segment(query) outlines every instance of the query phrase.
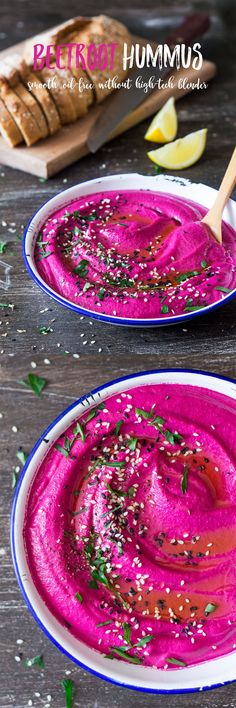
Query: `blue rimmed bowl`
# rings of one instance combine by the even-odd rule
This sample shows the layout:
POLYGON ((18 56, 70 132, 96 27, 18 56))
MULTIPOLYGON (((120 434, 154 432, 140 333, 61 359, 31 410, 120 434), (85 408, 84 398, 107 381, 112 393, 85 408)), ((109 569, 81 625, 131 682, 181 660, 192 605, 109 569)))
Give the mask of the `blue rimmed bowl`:
MULTIPOLYGON (((109 176, 95 179, 76 185, 60 193, 45 203, 33 216, 26 229, 23 242, 23 255, 28 270, 35 283, 58 303, 82 315, 112 324, 133 327, 155 327, 171 325, 190 320, 205 313, 209 313, 236 296, 236 288, 220 300, 196 311, 179 315, 144 319, 128 318, 103 314, 82 307, 61 296, 46 283, 39 273, 34 258, 35 245, 39 233, 48 218, 56 211, 79 197, 109 190, 149 190, 166 193, 190 200, 206 208, 211 208, 218 191, 203 184, 197 184, 183 178, 163 175, 149 176, 134 173, 109 176)), ((236 203, 230 199, 224 211, 224 221, 229 224, 236 230, 236 203)))
POLYGON ((14 497, 11 519, 11 544, 14 566, 18 582, 26 603, 34 618, 50 640, 65 654, 76 663, 99 677, 128 688, 152 693, 179 693, 200 691, 215 688, 236 679, 236 665, 235 660, 236 652, 195 666, 166 671, 148 667, 137 666, 116 660, 111 661, 97 651, 75 638, 52 614, 40 596, 33 580, 28 562, 23 536, 23 529, 26 505, 32 482, 37 471, 48 451, 55 442, 76 419, 98 403, 115 394, 137 386, 162 383, 189 385, 206 388, 212 391, 226 395, 231 399, 236 400, 236 381, 205 372, 177 369, 168 369, 143 372, 120 378, 103 385, 81 398, 60 414, 40 437, 28 458, 21 475, 14 497))

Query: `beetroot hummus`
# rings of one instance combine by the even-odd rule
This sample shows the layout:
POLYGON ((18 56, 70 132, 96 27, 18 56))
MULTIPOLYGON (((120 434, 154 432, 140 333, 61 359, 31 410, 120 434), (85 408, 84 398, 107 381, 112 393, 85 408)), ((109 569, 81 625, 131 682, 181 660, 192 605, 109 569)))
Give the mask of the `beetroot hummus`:
POLYGON ((46 605, 61 624, 78 639, 109 657, 163 669, 170 669, 201 663, 236 650, 236 469, 235 415, 236 402, 223 395, 201 388, 177 384, 159 384, 139 387, 114 395, 92 409, 88 409, 51 447, 36 473, 27 502, 24 527, 24 537, 29 566, 34 582, 46 605))
POLYGON ((229 225, 223 224, 223 246, 218 244, 207 229, 198 223, 205 210, 191 202, 169 195, 148 191, 111 191, 81 197, 56 212, 48 219, 38 235, 35 251, 35 261, 39 274, 48 285, 67 300, 87 310, 106 315, 140 319, 177 316, 192 312, 222 299, 236 287, 236 242, 234 230, 229 225))

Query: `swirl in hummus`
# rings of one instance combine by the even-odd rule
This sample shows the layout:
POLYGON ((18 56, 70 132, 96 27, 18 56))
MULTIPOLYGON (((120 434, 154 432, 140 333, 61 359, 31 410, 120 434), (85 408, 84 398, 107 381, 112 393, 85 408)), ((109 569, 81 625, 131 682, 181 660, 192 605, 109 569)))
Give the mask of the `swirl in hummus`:
POLYGON ((46 222, 38 235, 35 251, 35 263, 41 277, 55 292, 84 309, 106 315, 140 319, 175 316, 193 312, 222 299, 236 287, 236 246, 235 233, 229 225, 223 223, 223 246, 218 244, 207 229, 199 223, 205 210, 193 203, 174 196, 148 191, 112 191, 99 193, 81 197, 54 213, 46 222))
POLYGON ((68 631, 81 641, 109 657, 166 670, 200 663, 232 652, 236 647, 236 523, 236 467, 235 422, 236 402, 223 395, 203 388, 177 384, 148 385, 130 389, 109 397, 93 408, 85 407, 84 414, 71 425, 49 450, 37 471, 28 496, 24 525, 24 537, 30 571, 37 589, 51 612, 68 631))

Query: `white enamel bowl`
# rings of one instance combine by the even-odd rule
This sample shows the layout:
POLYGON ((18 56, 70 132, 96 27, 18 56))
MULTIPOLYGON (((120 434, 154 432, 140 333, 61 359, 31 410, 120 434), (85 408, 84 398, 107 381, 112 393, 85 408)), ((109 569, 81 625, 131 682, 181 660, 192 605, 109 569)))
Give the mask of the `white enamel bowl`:
POLYGON ((222 393, 232 399, 236 400, 236 381, 203 372, 177 369, 143 372, 109 382, 80 399, 64 411, 44 432, 33 449, 22 472, 16 491, 13 504, 11 522, 11 541, 13 561, 18 582, 27 605, 35 619, 45 633, 57 647, 75 662, 100 677, 125 687, 148 692, 161 693, 178 693, 199 691, 214 688, 236 679, 236 651, 221 658, 214 659, 196 666, 167 671, 146 667, 132 665, 115 659, 112 661, 72 636, 51 613, 40 596, 34 584, 28 563, 23 538, 23 527, 26 504, 32 481, 38 468, 49 449, 60 435, 70 426, 75 419, 89 409, 109 396, 139 385, 164 383, 162 382, 188 384, 222 393), (44 438, 50 441, 45 443, 44 438))
MULTIPOLYGON (((85 309, 56 293, 43 279, 40 275, 34 260, 34 252, 36 240, 39 232, 46 220, 57 210, 67 205, 72 201, 79 197, 109 190, 151 190, 175 195, 184 199, 189 199, 198 204, 208 208, 212 205, 217 194, 216 190, 205 185, 192 183, 188 180, 171 176, 147 176, 135 173, 117 175, 94 179, 74 186, 60 193, 45 203, 33 216, 26 229, 23 244, 23 256, 30 275, 40 288, 60 304, 82 315, 112 324, 133 327, 148 327, 165 326, 175 324, 198 317, 204 313, 208 313, 232 299, 236 293, 236 288, 222 299, 197 311, 175 316, 143 319, 129 318, 108 315, 85 309)), ((223 216, 225 221, 236 230, 236 204, 233 200, 229 200, 223 216)))

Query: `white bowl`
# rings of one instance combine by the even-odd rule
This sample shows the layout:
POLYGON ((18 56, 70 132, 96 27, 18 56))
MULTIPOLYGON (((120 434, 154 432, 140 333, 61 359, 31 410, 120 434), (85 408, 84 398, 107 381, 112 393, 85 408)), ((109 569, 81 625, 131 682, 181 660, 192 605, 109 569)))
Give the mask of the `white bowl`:
POLYGON ((95 404, 114 394, 139 385, 168 382, 192 385, 221 393, 236 401, 236 381, 203 372, 177 369, 144 372, 117 379, 96 389, 67 408, 44 432, 32 450, 20 478, 14 498, 11 521, 11 539, 12 553, 16 576, 25 600, 32 614, 45 633, 58 648, 79 665, 100 677, 123 686, 142 691, 158 693, 177 693, 199 691, 214 688, 236 679, 235 651, 223 657, 179 670, 170 670, 166 671, 149 667, 135 666, 116 660, 111 661, 95 650, 87 646, 69 633, 51 613, 40 596, 33 582, 27 560, 23 537, 23 528, 26 504, 31 484, 37 469, 51 446, 56 440, 78 417, 95 404), (50 441, 45 443, 44 438, 50 441))
MULTIPOLYGON (((222 305, 234 297, 236 293, 236 288, 230 293, 220 300, 194 312, 174 316, 142 319, 113 316, 85 309, 61 296, 48 285, 39 274, 34 259, 34 252, 36 240, 39 232, 47 219, 57 210, 65 206, 78 197, 108 190, 149 190, 167 193, 191 200, 197 204, 207 208, 211 207, 218 191, 203 184, 192 183, 186 179, 167 175, 147 176, 135 173, 117 175, 94 179, 74 186, 60 193, 45 203, 33 216, 26 229, 23 244, 23 254, 26 265, 32 278, 42 290, 62 305, 78 313, 107 323, 132 327, 146 327, 165 326, 179 323, 209 312, 222 305)), ((224 220, 236 230, 236 204, 233 200, 229 200, 223 215, 224 220)))

